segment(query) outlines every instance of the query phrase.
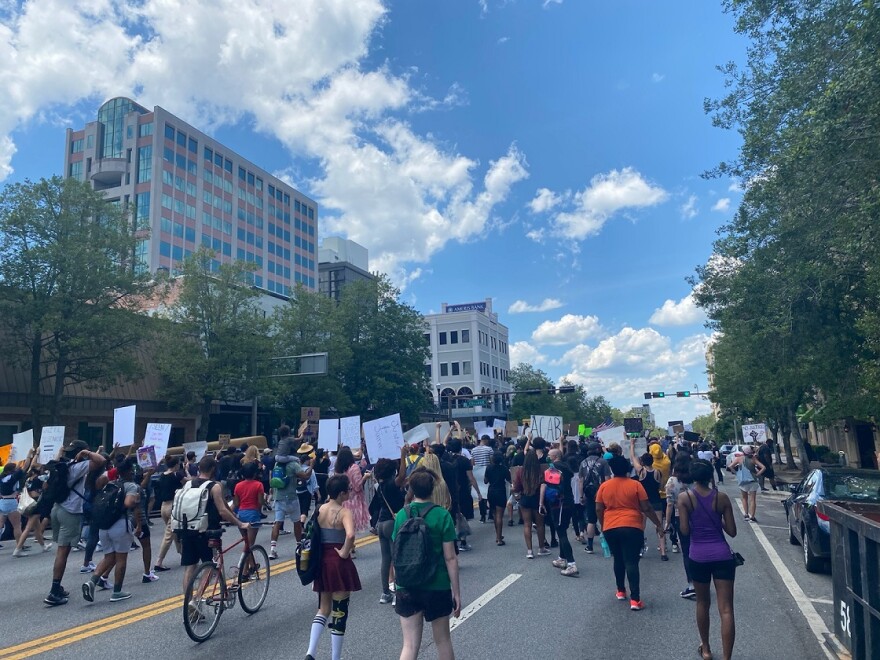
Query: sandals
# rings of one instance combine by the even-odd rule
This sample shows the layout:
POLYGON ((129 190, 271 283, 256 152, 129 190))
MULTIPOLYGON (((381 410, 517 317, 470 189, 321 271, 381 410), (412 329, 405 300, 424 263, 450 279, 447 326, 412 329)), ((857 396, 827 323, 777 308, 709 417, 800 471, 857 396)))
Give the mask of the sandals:
POLYGON ((711 651, 708 652, 708 656, 704 654, 703 650, 703 646, 701 643, 698 647, 698 653, 700 657, 703 660, 713 660, 713 657, 711 651))
POLYGON ((503 539, 499 541, 496 541, 496 545, 498 546, 502 546, 506 545, 505 541, 503 539))

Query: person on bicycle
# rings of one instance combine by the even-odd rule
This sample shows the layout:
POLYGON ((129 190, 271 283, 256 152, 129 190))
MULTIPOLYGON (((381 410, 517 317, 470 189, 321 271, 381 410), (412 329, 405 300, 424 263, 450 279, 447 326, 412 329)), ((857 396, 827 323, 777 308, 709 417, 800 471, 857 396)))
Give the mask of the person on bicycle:
MULTIPOLYGON (((223 491, 220 482, 214 480, 218 464, 214 457, 205 455, 199 462, 199 475, 191 481, 193 489, 199 487, 206 481, 214 482, 210 487, 210 496, 207 503, 208 531, 215 531, 220 529, 222 519, 244 531, 249 528, 248 523, 242 522, 229 507, 223 497, 223 491)), ((207 533, 197 533, 188 531, 178 532, 181 542, 181 566, 185 567, 183 581, 183 591, 185 595, 187 587, 199 564, 213 559, 212 550, 209 546, 207 533)))

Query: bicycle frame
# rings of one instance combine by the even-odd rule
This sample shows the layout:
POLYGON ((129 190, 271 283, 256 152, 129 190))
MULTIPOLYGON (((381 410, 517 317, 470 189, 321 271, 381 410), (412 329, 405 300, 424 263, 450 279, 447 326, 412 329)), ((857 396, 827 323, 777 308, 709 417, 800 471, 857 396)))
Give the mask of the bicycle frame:
MULTIPOLYGON (((220 581, 220 599, 224 604, 224 608, 230 608, 234 607, 237 588, 237 582, 232 585, 228 586, 226 580, 224 555, 228 552, 244 542, 244 554, 248 553, 251 549, 248 535, 246 529, 242 532, 242 538, 224 549, 222 545, 222 538, 218 536, 217 538, 209 538, 208 543, 213 552, 213 562, 219 571, 220 581)), ((199 597, 204 597, 204 593, 210 576, 206 575, 198 591, 199 597)), ((218 594, 211 594, 212 600, 218 594)))

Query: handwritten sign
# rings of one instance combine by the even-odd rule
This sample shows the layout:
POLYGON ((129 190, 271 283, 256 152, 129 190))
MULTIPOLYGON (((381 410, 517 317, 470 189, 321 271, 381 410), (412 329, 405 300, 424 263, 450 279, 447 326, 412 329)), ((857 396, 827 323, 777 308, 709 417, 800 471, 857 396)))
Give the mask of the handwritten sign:
POLYGON ((183 445, 185 455, 192 451, 195 453, 195 461, 197 462, 201 460, 207 452, 207 442, 205 441, 185 443, 183 445))
POLYGON ((556 442, 563 434, 562 417, 556 416, 544 416, 532 415, 530 422, 530 426, 532 430, 532 438, 540 437, 549 442, 556 442))
POLYGON ((143 470, 155 469, 158 465, 156 457, 155 447, 151 446, 144 446, 138 448, 136 452, 138 464, 143 470))
POLYGON ((320 419, 320 407, 301 407, 301 422, 317 423, 320 419))
POLYGON ((148 423, 147 425, 145 438, 143 444, 144 447, 153 447, 155 452, 155 457, 157 461, 161 461, 166 455, 171 431, 171 424, 148 423))
POLYGON ((519 433, 519 428, 515 420, 508 420, 505 425, 504 431, 504 435, 512 438, 516 437, 519 433))
POLYGON ((13 434, 13 442, 8 460, 12 462, 17 462, 26 461, 29 452, 34 448, 33 440, 34 436, 32 429, 17 434, 13 434))
POLYGON ((741 430, 744 443, 752 443, 761 444, 766 442, 767 436, 767 429, 765 423, 760 423, 756 424, 743 424, 741 430))
POLYGON ((361 425, 360 416, 351 416, 339 419, 340 431, 340 442, 343 446, 354 447, 360 446, 361 436, 361 425))
POLYGON ((40 463, 45 464, 56 457, 60 448, 63 444, 65 433, 65 427, 61 426, 53 426, 51 427, 43 427, 40 440, 40 463))
POLYGON ((401 449, 404 443, 402 427, 399 414, 395 414, 368 422, 363 423, 364 438, 370 459, 374 462, 381 458, 395 459, 399 458, 401 449))
POLYGON ((231 434, 219 434, 218 438, 219 450, 224 451, 230 446, 231 440, 231 434))
POLYGON ((122 447, 133 446, 135 438, 135 428, 136 406, 130 406, 126 407, 114 409, 113 444, 122 447))
POLYGON ((318 425, 318 435, 317 437, 318 447, 331 451, 337 451, 339 446, 340 431, 338 419, 330 419, 328 420, 319 420, 318 425))

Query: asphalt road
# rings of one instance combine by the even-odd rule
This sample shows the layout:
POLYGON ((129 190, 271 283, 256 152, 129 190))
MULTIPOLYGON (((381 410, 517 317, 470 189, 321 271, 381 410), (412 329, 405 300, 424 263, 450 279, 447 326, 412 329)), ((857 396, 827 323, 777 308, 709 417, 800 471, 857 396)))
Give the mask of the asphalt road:
MULTIPOLYGON (((677 659, 695 657, 698 643, 693 602, 678 597, 685 584, 680 555, 670 555, 670 562, 661 562, 654 543, 642 563, 642 595, 648 608, 636 613, 615 599, 611 560, 584 553, 580 544, 574 544, 581 578, 565 578, 549 565, 553 556, 526 560, 521 526, 505 527, 507 546, 495 547, 492 527, 475 523, 472 541, 475 551, 460 556, 463 603, 471 614, 452 631, 457 658, 597 658, 621 656, 677 659)), ((317 602, 310 588, 301 587, 291 566, 293 536, 282 537, 266 604, 256 615, 248 616, 238 607, 224 614, 212 639, 200 645, 191 642, 183 629, 180 599, 182 572, 179 567, 162 575, 158 583, 140 584, 141 552, 131 552, 127 588, 135 595, 128 602, 109 603, 109 592, 99 593, 94 604, 83 602, 79 592, 81 553, 72 553, 64 584, 72 592, 69 605, 49 609, 41 602, 50 585, 52 553, 41 553, 22 559, 12 559, 10 543, 0 550, 0 569, 4 578, 0 658, 155 658, 173 655, 193 658, 232 657, 304 657, 317 602)), ((760 660, 783 657, 811 659, 827 657, 803 614, 749 524, 741 522, 733 547, 746 557, 746 565, 738 571, 735 600, 737 627, 736 657, 760 660)), ((401 640, 399 622, 390 605, 379 605, 379 548, 371 536, 362 538, 356 561, 365 590, 353 595, 343 657, 382 659, 398 657, 401 640)), ((808 576, 800 562, 799 549, 788 544, 780 497, 762 496, 757 514, 765 534, 808 598, 818 599, 815 604, 831 628, 830 609, 818 601, 831 599, 830 576, 808 576)), ((437 657, 427 628, 420 657, 429 659, 437 657)), ((712 610, 712 647, 720 651, 719 620, 712 610)), ((325 632, 318 658, 329 658, 329 636, 325 632)), ((261 530, 259 541, 268 545, 268 530, 261 530)), ((735 496, 735 487, 729 480, 724 489, 735 496)), ((172 548, 169 565, 177 558, 172 548)))

